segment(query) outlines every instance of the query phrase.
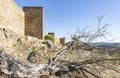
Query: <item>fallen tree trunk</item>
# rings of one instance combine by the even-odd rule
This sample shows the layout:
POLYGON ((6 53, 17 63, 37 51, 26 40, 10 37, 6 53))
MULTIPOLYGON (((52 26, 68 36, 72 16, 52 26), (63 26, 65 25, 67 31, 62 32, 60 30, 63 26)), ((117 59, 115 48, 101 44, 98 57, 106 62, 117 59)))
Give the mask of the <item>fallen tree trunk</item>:
MULTIPOLYGON (((7 76, 2 78, 104 78, 106 77, 102 77, 101 74, 103 70, 101 71, 99 71, 100 67, 111 70, 116 71, 118 72, 116 73, 120 73, 120 71, 112 65, 113 66, 104 66, 110 62, 105 62, 108 61, 119 61, 120 59, 120 58, 100 58, 98 55, 98 59, 96 56, 95 58, 97 59, 89 59, 89 57, 86 61, 86 59, 76 62, 69 62, 68 60, 68 62, 64 64, 59 64, 55 62, 58 61, 61 56, 72 51, 72 50, 77 49, 82 49, 81 47, 85 46, 83 45, 85 44, 78 46, 78 44, 76 48, 75 44, 79 42, 74 41, 76 42, 74 42, 68 46, 66 47, 68 48, 63 49, 56 54, 57 55, 53 57, 48 63, 49 64, 38 64, 30 65, 26 65, 17 60, 10 55, 5 53, 5 52, 0 50, 0 69, 1 75, 7 76), (78 75, 80 76, 75 76, 78 75)), ((100 52, 96 52, 97 53, 96 55, 100 54, 98 53, 100 52)), ((80 50, 76 50, 78 51, 80 50)), ((103 53, 102 55, 104 55, 103 53)), ((105 73, 104 71, 103 73, 105 73)))
POLYGON ((38 64, 34 65, 25 65, 20 62, 11 56, 7 54, 3 53, 5 52, 0 51, 0 69, 1 73, 2 73, 12 78, 26 78, 24 77, 29 78, 36 78, 42 75, 46 75, 49 73, 46 72, 45 74, 45 69, 49 66, 46 64, 42 64, 36 65, 38 64))
POLYGON ((66 64, 66 66, 61 65, 57 65, 57 64, 52 66, 49 64, 42 64, 26 65, 22 64, 22 63, 14 58, 8 54, 6 54, 2 51, 0 51, 0 69, 1 75, 7 76, 4 78, 46 78, 45 76, 47 76, 47 78, 51 76, 52 76, 51 78, 57 78, 55 77, 60 76, 63 74, 61 73, 68 74, 70 76, 69 72, 68 72, 69 70, 66 64))

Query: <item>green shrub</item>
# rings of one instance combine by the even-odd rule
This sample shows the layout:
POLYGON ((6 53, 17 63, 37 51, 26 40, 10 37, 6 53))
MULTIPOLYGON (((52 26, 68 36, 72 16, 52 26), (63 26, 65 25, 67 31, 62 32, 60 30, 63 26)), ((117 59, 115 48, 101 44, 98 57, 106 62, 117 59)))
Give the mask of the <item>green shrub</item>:
POLYGON ((51 40, 54 44, 55 39, 53 35, 45 35, 44 39, 47 40, 51 40))

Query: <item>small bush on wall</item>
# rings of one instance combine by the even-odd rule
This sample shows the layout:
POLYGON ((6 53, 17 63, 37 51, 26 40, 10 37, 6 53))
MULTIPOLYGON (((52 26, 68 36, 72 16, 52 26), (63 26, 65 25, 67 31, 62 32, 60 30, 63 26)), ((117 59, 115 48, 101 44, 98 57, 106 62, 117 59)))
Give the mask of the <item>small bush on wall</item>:
POLYGON ((54 44, 55 39, 53 35, 45 35, 44 39, 47 40, 51 40, 54 44))

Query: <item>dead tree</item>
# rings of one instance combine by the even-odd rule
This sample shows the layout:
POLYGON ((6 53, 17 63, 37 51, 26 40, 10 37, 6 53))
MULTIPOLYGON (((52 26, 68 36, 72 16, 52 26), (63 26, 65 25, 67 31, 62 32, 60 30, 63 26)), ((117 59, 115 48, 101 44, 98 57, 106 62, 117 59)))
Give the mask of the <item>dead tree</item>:
MULTIPOLYGON (((109 75, 106 71, 112 70, 112 72, 120 73, 119 68, 118 69, 119 64, 115 63, 114 64, 111 62, 120 61, 120 58, 115 58, 108 56, 110 55, 105 54, 105 50, 100 51, 101 49, 93 47, 84 43, 79 42, 79 40, 75 39, 73 42, 64 49, 59 52, 58 53, 57 55, 50 60, 48 64, 29 65, 25 65, 20 62, 11 56, 7 54, 6 54, 2 51, 0 51, 0 67, 1 73, 8 76, 8 77, 15 78, 41 78, 45 76, 47 76, 47 78, 50 78, 51 75, 54 78, 54 77, 65 78, 98 78, 104 78, 106 77, 102 75, 104 74, 109 75), (88 50, 90 52, 87 55, 88 58, 82 58, 82 55, 80 55, 79 61, 69 61, 66 63, 60 64, 56 62, 60 60, 58 59, 65 54, 67 54, 73 51, 76 52, 75 48, 77 51, 81 51, 81 49, 84 50, 83 53, 84 56, 84 51, 88 50), (96 49, 96 51, 94 52, 91 50, 96 49)), ((84 57, 86 57, 85 55, 84 57)))
POLYGON ((42 64, 26 65, 17 60, 10 55, 5 53, 5 52, 1 50, 0 53, 0 69, 1 75, 5 75, 6 77, 7 78, 114 78, 120 78, 120 68, 119 70, 120 64, 120 58, 110 56, 108 53, 108 50, 99 48, 96 47, 91 45, 90 42, 99 36, 101 35, 99 35, 106 25, 103 25, 101 28, 98 24, 98 31, 97 31, 92 35, 88 35, 91 36, 88 40, 89 43, 83 42, 81 41, 81 37, 83 37, 83 35, 77 35, 72 36, 72 41, 67 44, 62 48, 61 48, 55 56, 53 56, 53 58, 48 60, 48 64, 42 64), (74 55, 73 57, 69 57, 73 60, 68 60, 64 58, 62 59, 62 63, 59 63, 61 59, 61 57, 65 56, 69 56, 67 55, 74 55))

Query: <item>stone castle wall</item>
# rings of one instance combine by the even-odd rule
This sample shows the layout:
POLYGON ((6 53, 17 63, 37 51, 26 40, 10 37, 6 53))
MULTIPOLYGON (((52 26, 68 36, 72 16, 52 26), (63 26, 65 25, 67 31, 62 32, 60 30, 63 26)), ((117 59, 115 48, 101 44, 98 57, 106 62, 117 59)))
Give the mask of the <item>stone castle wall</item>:
POLYGON ((44 30, 43 26, 44 28, 43 23, 43 7, 24 7, 23 9, 25 13, 25 35, 28 35, 39 38, 39 39, 43 39, 44 37, 43 36, 43 31, 44 33, 43 29, 44 30))
POLYGON ((0 28, 5 28, 11 30, 16 33, 20 35, 24 35, 24 12, 15 4, 14 0, 0 0, 0 28))
MULTIPOLYGON (((23 7, 23 10, 18 7, 14 1, 15 0, 0 0, 0 28, 3 28, 8 29, 22 36, 26 35, 36 37, 43 40, 44 38, 44 18, 43 7, 23 7)), ((64 39, 61 39, 61 40, 57 38, 55 38, 55 43, 57 43, 57 44, 61 42, 63 45, 64 43, 64 39)), ((53 32, 49 32, 51 33, 47 33, 52 35, 55 36, 53 32)))

